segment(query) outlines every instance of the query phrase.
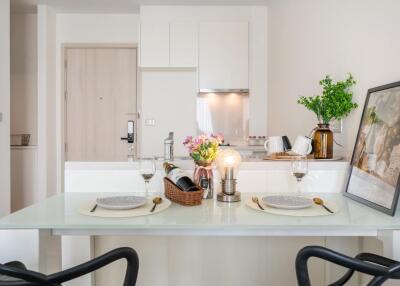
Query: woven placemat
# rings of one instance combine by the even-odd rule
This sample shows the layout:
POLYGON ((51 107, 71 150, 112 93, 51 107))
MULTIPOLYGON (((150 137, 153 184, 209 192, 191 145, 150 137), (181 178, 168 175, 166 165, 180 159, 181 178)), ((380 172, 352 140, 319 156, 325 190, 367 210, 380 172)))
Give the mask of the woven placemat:
POLYGON ((149 212, 153 206, 152 199, 154 198, 149 198, 145 205, 134 209, 126 210, 112 210, 101 208, 99 205, 94 212, 90 212, 93 207, 96 203, 93 201, 82 204, 79 208, 79 213, 84 215, 96 217, 111 218, 121 218, 128 217, 145 216, 155 214, 163 211, 167 209, 171 205, 171 201, 166 198, 162 198, 162 203, 157 206, 154 212, 149 212))
POLYGON ((264 208, 264 210, 261 210, 256 203, 254 203, 250 197, 246 201, 246 205, 253 209, 263 212, 278 215, 305 217, 321 216, 334 215, 339 212, 339 208, 336 203, 324 199, 324 202, 327 207, 335 213, 332 214, 326 210, 321 206, 313 204, 311 207, 302 209, 292 209, 294 210, 286 209, 281 209, 277 208, 269 207, 262 203, 262 199, 259 198, 260 203, 264 208))

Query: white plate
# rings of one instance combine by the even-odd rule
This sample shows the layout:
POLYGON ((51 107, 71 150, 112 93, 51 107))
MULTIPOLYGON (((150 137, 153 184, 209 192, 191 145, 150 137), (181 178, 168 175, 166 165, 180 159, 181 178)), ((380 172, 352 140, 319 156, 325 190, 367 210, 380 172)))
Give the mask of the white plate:
POLYGON ((146 204, 147 200, 145 197, 135 196, 113 196, 109 197, 97 198, 96 201, 97 205, 101 207, 106 209, 119 210, 124 210, 137 208, 146 204))
POLYGON ((262 198, 262 202, 266 205, 271 207, 283 209, 302 209, 310 207, 313 205, 313 200, 309 198, 293 195, 269 195, 262 198))

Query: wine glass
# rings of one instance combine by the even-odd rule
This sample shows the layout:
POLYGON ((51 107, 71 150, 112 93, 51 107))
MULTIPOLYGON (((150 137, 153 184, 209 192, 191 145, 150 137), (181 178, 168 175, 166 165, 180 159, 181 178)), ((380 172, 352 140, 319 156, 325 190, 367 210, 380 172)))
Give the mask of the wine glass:
POLYGON ((300 184, 302 181, 303 177, 305 177, 308 172, 308 161, 306 156, 296 156, 296 157, 292 159, 291 164, 292 172, 297 181, 297 195, 300 195, 300 184))
POLYGON ((140 158, 139 161, 139 171, 144 180, 145 184, 145 190, 146 198, 148 195, 149 187, 149 183, 156 171, 155 160, 154 158, 140 158))

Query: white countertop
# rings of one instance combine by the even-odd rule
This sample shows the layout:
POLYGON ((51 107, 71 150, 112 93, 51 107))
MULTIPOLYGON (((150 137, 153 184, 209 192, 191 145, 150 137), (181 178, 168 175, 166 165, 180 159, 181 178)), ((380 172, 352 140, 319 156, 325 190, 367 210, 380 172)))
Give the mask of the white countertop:
POLYGON ((315 194, 325 199, 333 201, 340 207, 340 211, 335 215, 316 217, 298 217, 282 216, 259 212, 245 205, 245 199, 255 194, 243 194, 242 201, 238 203, 221 203, 214 200, 204 200, 201 206, 185 207, 173 203, 171 207, 164 211, 156 214, 142 217, 122 218, 102 218, 85 216, 78 213, 79 205, 90 202, 94 204, 96 198, 106 194, 92 193, 66 193, 54 196, 44 201, 0 219, 0 229, 51 229, 60 234, 71 232, 85 234, 96 234, 96 229, 103 234, 112 229, 114 234, 129 231, 144 234, 183 234, 246 235, 285 235, 300 231, 304 235, 323 235, 323 233, 338 235, 349 233, 356 235, 376 235, 377 231, 384 230, 400 230, 400 212, 394 218, 384 214, 346 198, 341 193, 331 194, 315 194))
MULTIPOLYGON (((139 166, 138 161, 117 162, 83 162, 73 161, 65 162, 65 169, 68 170, 137 170, 139 166)), ((240 165, 240 170, 251 170, 255 169, 262 170, 290 170, 291 166, 290 161, 279 161, 263 160, 257 157, 243 157, 241 167, 240 165)), ((345 160, 333 161, 309 160, 309 170, 344 170, 348 168, 349 162, 345 160)), ((191 158, 188 157, 184 159, 175 159, 172 163, 186 170, 193 170, 195 165, 191 158)), ((162 165, 164 161, 160 159, 156 161, 157 169, 163 169, 162 165)))

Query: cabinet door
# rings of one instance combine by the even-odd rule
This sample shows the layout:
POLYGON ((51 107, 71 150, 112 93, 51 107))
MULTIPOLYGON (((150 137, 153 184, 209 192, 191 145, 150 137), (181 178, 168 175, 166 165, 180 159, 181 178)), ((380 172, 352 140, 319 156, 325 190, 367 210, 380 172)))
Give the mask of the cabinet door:
POLYGON ((145 21, 141 22, 140 35, 140 67, 169 67, 169 27, 168 23, 162 22, 145 21))
POLYGON ((197 27, 196 23, 192 22, 171 22, 170 25, 170 67, 197 67, 197 27))
POLYGON ((248 64, 249 60, 248 45, 248 22, 207 22, 200 24, 199 37, 199 85, 200 89, 248 89, 248 64))

